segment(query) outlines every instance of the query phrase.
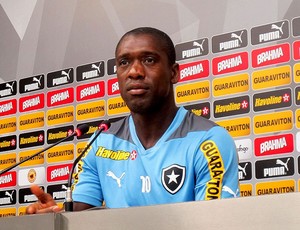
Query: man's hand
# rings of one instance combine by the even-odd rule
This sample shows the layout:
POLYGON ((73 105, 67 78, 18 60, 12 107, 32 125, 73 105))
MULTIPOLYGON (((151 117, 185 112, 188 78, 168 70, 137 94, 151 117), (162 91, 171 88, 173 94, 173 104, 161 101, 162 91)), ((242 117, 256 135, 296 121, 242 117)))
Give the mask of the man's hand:
POLYGON ((30 205, 26 208, 26 214, 36 214, 54 212, 59 212, 63 210, 59 207, 58 207, 56 203, 50 194, 44 192, 40 187, 36 185, 32 185, 31 187, 31 191, 38 199, 38 201, 37 202, 30 205))

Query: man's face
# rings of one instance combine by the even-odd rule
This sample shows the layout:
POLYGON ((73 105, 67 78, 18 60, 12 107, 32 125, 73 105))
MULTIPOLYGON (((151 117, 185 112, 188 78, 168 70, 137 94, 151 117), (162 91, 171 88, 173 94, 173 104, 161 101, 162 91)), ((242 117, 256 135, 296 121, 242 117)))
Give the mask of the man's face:
POLYGON ((159 110, 164 103, 168 103, 169 99, 174 97, 172 88, 173 84, 177 82, 178 72, 178 67, 177 63, 172 66, 169 64, 167 55, 162 47, 161 42, 151 35, 143 35, 127 35, 121 42, 116 52, 116 58, 117 74, 121 96, 124 100, 131 111, 137 113, 144 113, 159 110))

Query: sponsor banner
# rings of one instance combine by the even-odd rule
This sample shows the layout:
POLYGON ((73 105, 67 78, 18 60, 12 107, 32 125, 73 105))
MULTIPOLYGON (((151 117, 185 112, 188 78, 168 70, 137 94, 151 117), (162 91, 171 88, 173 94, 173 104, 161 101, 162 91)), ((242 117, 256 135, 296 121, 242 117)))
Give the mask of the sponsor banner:
POLYGON ((40 74, 42 75, 38 75, 22 79, 19 82, 19 90, 20 94, 22 94, 26 93, 40 90, 44 89, 45 85, 45 81, 44 74, 40 74))
MULTIPOLYGON (((32 203, 38 201, 38 198, 33 194, 32 193, 30 189, 31 188, 23 188, 19 190, 19 203, 21 204, 32 203)), ((43 186, 42 188, 41 186, 40 189, 44 190, 43 186)))
POLYGON ((19 136, 19 148, 26 148, 40 146, 44 145, 44 141, 45 137, 44 130, 41 130, 32 132, 25 133, 21 133, 19 136))
POLYGON ((108 116, 117 115, 122 115, 130 112, 126 104, 123 99, 119 96, 120 97, 109 98, 107 101, 107 112, 108 116))
POLYGON ((294 37, 300 36, 300 17, 296 17, 298 18, 293 18, 292 23, 292 33, 294 37))
MULTIPOLYGON (((300 156, 298 156, 298 174, 300 174, 300 156)), ((300 188, 299 189, 300 191, 300 188)))
POLYGON ((256 45, 265 43, 275 41, 286 39, 289 37, 289 22, 288 20, 285 20, 277 22, 255 27, 251 29, 251 43, 252 45, 256 45))
POLYGON ((207 60, 201 60, 203 61, 198 61, 190 63, 182 64, 179 65, 179 82, 187 81, 204 78, 209 76, 209 61, 207 60))
POLYGON ((0 101, 0 117, 2 117, 8 115, 16 114, 17 110, 17 100, 15 99, 10 99, 12 100, 0 101))
POLYGON ((105 116, 105 101, 103 100, 96 100, 98 101, 88 102, 89 103, 78 104, 76 107, 76 120, 80 121, 83 120, 94 119, 92 118, 98 119, 101 117, 105 116))
POLYGON ((68 180, 71 169, 73 164, 63 164, 61 165, 49 166, 47 169, 47 180, 48 182, 52 182, 68 180))
POLYGON ((104 120, 98 120, 100 121, 85 122, 77 125, 77 128, 81 125, 85 124, 89 126, 89 131, 84 134, 80 136, 77 136, 77 139, 82 140, 80 139, 85 139, 90 138, 93 134, 95 132, 98 130, 99 126, 102 122, 104 120))
POLYGON ((208 119, 210 118, 210 103, 208 102, 203 102, 205 103, 200 103, 192 105, 187 105, 183 107, 188 110, 189 110, 193 113, 198 116, 200 116, 204 117, 208 119))
POLYGON ((76 157, 77 157, 81 154, 87 145, 88 143, 88 141, 84 142, 80 142, 76 144, 76 154, 77 152, 76 157))
POLYGON ((213 79, 213 96, 217 97, 221 96, 237 94, 243 93, 249 91, 250 85, 249 79, 249 75, 247 73, 243 73, 245 74, 242 74, 226 77, 219 78, 213 79))
POLYGON ((274 110, 274 109, 290 107, 292 103, 292 99, 291 98, 292 94, 290 88, 286 88, 286 89, 277 90, 255 94, 253 96, 253 109, 255 112, 269 110, 274 110))
POLYGON ((73 103, 74 99, 74 90, 71 86, 70 88, 66 88, 53 91, 48 92, 47 95, 47 106, 50 107, 63 105, 73 103))
POLYGON ((253 195, 252 192, 252 184, 240 184, 240 191, 241 197, 251 196, 253 195))
POLYGON ((282 131, 287 130, 291 130, 293 127, 293 115, 292 111, 282 111, 280 112, 276 112, 254 116, 253 118, 254 128, 254 133, 257 134, 262 134, 266 133, 282 131))
POLYGON ((19 206, 18 209, 18 216, 23 216, 27 215, 26 212, 27 206, 19 206))
POLYGON ((47 87, 50 88, 62 85, 69 84, 73 83, 74 79, 74 72, 73 68, 69 68, 65 69, 48 73, 47 76, 47 87))
POLYGON ((294 142, 293 135, 291 134, 283 134, 281 135, 268 136, 266 137, 256 138, 254 141, 254 147, 255 156, 261 157, 261 156, 282 154, 294 152, 294 142))
POLYGON ((16 174, 18 174, 14 171, 11 171, 7 172, 0 176, 0 188, 5 188, 9 187, 16 186, 17 181, 17 177, 16 174))
POLYGON ((0 134, 5 134, 9 133, 14 132, 17 130, 17 118, 15 117, 9 117, 11 118, 0 119, 0 134))
MULTIPOLYGON (((296 126, 299 130, 300 128, 300 109, 297 109, 295 112, 295 117, 296 115, 295 120, 296 126)), ((1 147, 1 143, 0 145, 1 147)))
POLYGON ((0 206, 11 205, 17 204, 16 203, 16 194, 17 190, 13 189, 15 190, 4 190, 0 191, 0 206))
POLYGON ((0 218, 5 217, 17 216, 16 215, 16 210, 17 212, 16 208, 12 207, 8 207, 10 208, 0 208, 0 218))
POLYGON ((236 147, 236 148, 239 158, 240 161, 247 160, 251 159, 253 150, 252 146, 252 142, 251 139, 242 139, 236 140, 236 139, 234 140, 236 147))
MULTIPOLYGON (((6 169, 7 168, 13 165, 14 164, 16 164, 16 153, 9 153, 3 154, 5 153, 1 153, 0 164, 0 170, 6 169)), ((1 185, 1 181, 0 183, 1 185)))
POLYGON ((209 51, 209 42, 208 38, 201 38, 203 39, 199 39, 188 42, 177 44, 175 45, 176 57, 176 61, 184 60, 186 59, 198 57, 207 55, 209 51))
MULTIPOLYGON (((58 128, 48 129, 47 132, 47 144, 53 144, 59 141, 61 141, 65 138, 72 135, 74 131, 74 129, 73 125, 69 125, 69 126, 60 127, 58 128)), ((70 138, 64 141, 72 141, 74 138, 74 136, 70 137, 68 137, 70 138)))
POLYGON ((257 68, 259 67, 271 65, 283 63, 290 61, 290 45, 289 43, 285 43, 283 44, 267 47, 266 47, 254 50, 251 52, 252 60, 252 67, 257 68))
POLYGON ((222 117, 231 116, 249 113, 250 109, 250 100, 248 95, 246 96, 241 96, 233 98, 219 100, 215 100, 213 104, 214 112, 214 117, 217 118, 222 117))
POLYGON ((300 105, 300 87, 296 87, 295 90, 295 103, 296 105, 300 105))
POLYGON ((300 152, 300 132, 297 132, 296 135, 296 146, 297 152, 300 152))
POLYGON ((56 184, 54 185, 49 185, 47 188, 47 193, 48 193, 52 196, 54 200, 61 200, 66 198, 66 196, 67 184, 56 184))
POLYGON ((91 79, 102 77, 104 76, 104 73, 105 65, 104 61, 100 61, 98 62, 92 63, 79 66, 76 69, 76 78, 77 82, 84 81, 91 79))
POLYGON ((44 125, 44 112, 42 111, 40 112, 39 112, 28 114, 20 115, 19 118, 19 123, 18 121, 19 126, 19 130, 26 130, 43 127, 44 125))
POLYGON ((213 75, 217 75, 235 72, 245 70, 249 69, 248 68, 248 53, 246 52, 242 52, 240 53, 232 54, 225 56, 217 57, 212 59, 212 67, 213 75))
POLYGON ((296 63, 293 67, 294 81, 294 82, 299 83, 300 81, 300 63, 296 63))
POLYGON ((20 97, 19 102, 19 111, 22 112, 34 111, 38 110, 43 109, 45 105, 44 100, 44 94, 42 93, 40 94, 32 95, 24 97, 20 97))
POLYGON ((74 107, 72 106, 67 106, 65 107, 64 107, 53 109, 48 110, 46 115, 47 119, 47 125, 51 126, 56 125, 63 124, 71 122, 73 122, 74 118, 74 107))
POLYGON ((212 37, 212 51, 213 53, 217 53, 232 50, 242 48, 248 46, 247 31, 246 29, 243 30, 241 30, 215 36, 212 37))
POLYGON ((107 74, 110 75, 115 75, 116 73, 116 68, 117 70, 116 66, 116 62, 115 58, 111 58, 113 59, 109 59, 107 62, 107 74))
POLYGON ((257 183, 255 187, 256 191, 256 194, 254 195, 260 195, 279 194, 293 192, 295 192, 296 191, 295 186, 295 181, 293 180, 283 180, 279 181, 275 181, 267 182, 257 183))
POLYGON ((206 99, 210 97, 210 82, 208 81, 201 81, 203 82, 198 82, 181 85, 175 87, 175 93, 176 95, 175 100, 177 104, 185 103, 189 102, 198 101, 204 99, 206 99))
MULTIPOLYGON (((34 157, 21 164, 20 167, 24 167, 31 166, 40 165, 44 163, 44 153, 41 153, 34 157)), ((38 152, 39 152, 43 149, 41 148, 39 149, 37 149, 25 151, 19 152, 19 162, 20 162, 27 159, 38 152)))
POLYGON ((299 60, 300 58, 300 41, 295 41, 293 44, 293 56, 294 60, 299 60))
POLYGON ((42 184, 46 183, 45 179, 46 177, 45 172, 45 168, 43 167, 33 167, 35 168, 20 169, 18 172, 18 185, 21 186, 28 186, 34 184, 42 184))
POLYGON ((105 93, 105 82, 103 81, 99 81, 97 82, 93 82, 88 84, 82 85, 76 87, 76 100, 79 101, 84 101, 88 100, 101 98, 104 97, 105 93))
POLYGON ((281 158, 271 159, 256 161, 255 164, 255 169, 256 177, 257 179, 261 179, 279 177, 290 176, 294 175, 294 158, 292 157, 288 157, 284 158, 281 158))
POLYGON ((252 74, 252 88, 255 90, 263 89, 268 88, 273 88, 279 86, 289 85, 291 82, 291 67, 289 66, 280 66, 282 67, 278 67, 266 69, 258 71, 254 71, 252 74))
POLYGON ((242 162, 244 163, 239 163, 238 168, 239 170, 238 174, 239 172, 239 181, 244 181, 253 179, 252 178, 252 163, 250 162, 242 162))
POLYGON ((16 95, 17 91, 17 81, 12 81, 8 82, 5 82, 0 84, 0 98, 9 97, 7 96, 12 96, 16 95))
POLYGON ((66 144, 68 145, 64 145, 56 146, 47 151, 47 162, 49 163, 53 163, 60 162, 69 161, 74 159, 74 144, 66 144))
POLYGON ((216 121, 217 124, 223 127, 229 132, 232 137, 246 136, 250 135, 251 130, 250 127, 251 127, 250 122, 250 117, 246 117, 242 118, 238 118, 226 120, 218 121, 216 121))
POLYGON ((118 79, 116 78, 111 78, 113 79, 108 79, 107 84, 107 91, 109 96, 113 95, 117 95, 120 94, 118 79))
POLYGON ((16 135, 12 135, 8 136, 7 135, 3 137, 0 137, 0 152, 12 150, 15 150, 16 149, 17 139, 16 135))

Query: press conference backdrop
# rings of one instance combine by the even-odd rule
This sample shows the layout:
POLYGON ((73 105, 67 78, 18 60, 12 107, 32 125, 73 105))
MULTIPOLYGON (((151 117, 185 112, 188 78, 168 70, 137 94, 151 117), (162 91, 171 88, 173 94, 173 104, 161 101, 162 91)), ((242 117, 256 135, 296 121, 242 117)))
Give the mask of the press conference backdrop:
MULTIPOLYGON (((101 120, 119 118, 128 114, 128 109, 120 97, 114 62, 114 48, 121 35, 128 30, 141 26, 149 26, 158 28, 168 33, 172 38, 176 46, 177 61, 180 65, 180 82, 174 87, 177 106, 184 106, 198 115, 211 119, 227 129, 235 141, 239 158, 239 175, 242 196, 250 196, 294 192, 299 191, 300 160, 299 156, 300 148, 300 88, 298 84, 300 80, 300 1, 296 0, 153 0, 145 1, 91 0, 87 1, 71 0, 0 0, 0 170, 24 159, 67 136, 79 125, 85 123, 89 124, 89 132, 80 138, 73 138, 23 164, 0 177, 0 216, 23 215, 26 206, 37 199, 31 195, 29 188, 32 183, 39 184, 61 204, 65 196, 67 179, 73 161, 82 150, 101 120)), ((112 155, 110 159, 116 159, 117 155, 112 155)))

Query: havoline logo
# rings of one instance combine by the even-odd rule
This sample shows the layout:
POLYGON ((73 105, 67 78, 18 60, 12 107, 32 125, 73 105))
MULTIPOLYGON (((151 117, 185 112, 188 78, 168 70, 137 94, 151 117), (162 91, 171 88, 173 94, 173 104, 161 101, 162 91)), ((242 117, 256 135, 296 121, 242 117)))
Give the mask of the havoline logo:
POLYGON ((255 112, 267 110, 290 107, 292 103, 291 96, 291 89, 287 88, 287 89, 276 90, 274 91, 266 92, 255 94, 253 96, 253 109, 255 112))
POLYGON ((44 132, 43 130, 39 130, 39 131, 30 132, 26 133, 21 133, 19 137, 19 148, 26 148, 31 147, 44 145, 44 132))
MULTIPOLYGON (((81 140, 82 139, 86 139, 91 137, 96 130, 97 132, 99 125, 100 125, 102 121, 100 119, 99 121, 85 122, 83 123, 89 126, 89 128, 88 132, 87 132, 84 134, 80 136, 77 136, 77 139, 81 140)), ((78 124, 77 127, 83 124, 82 122, 82 124, 78 124)))
POLYGON ((16 204, 16 190, 3 190, 1 191, 0 192, 0 206, 11 205, 12 205, 16 204))
MULTIPOLYGON (((62 139, 67 137, 71 135, 73 133, 74 127, 71 125, 62 127, 50 129, 47 130, 47 144, 52 144, 62 140, 62 139)), ((74 139, 74 137, 70 137, 67 141, 70 141, 74 139)))
POLYGON ((66 69, 65 69, 48 73, 47 76, 47 87, 49 88, 58 86, 72 83, 74 80, 74 72, 73 68, 68 68, 66 69))
POLYGON ((92 63, 76 67, 76 77, 77 81, 83 81, 96 78, 103 77, 104 75, 104 61, 100 61, 98 62, 92 63))
POLYGON ((20 94, 25 94, 23 93, 31 92, 44 89, 45 83, 44 75, 42 73, 41 75, 37 75, 32 77, 24 78, 26 79, 21 79, 19 83, 20 84, 19 89, 20 94))
POLYGON ((199 103, 197 104, 184 106, 185 109, 189 110, 193 113, 198 116, 201 116, 206 118, 209 119, 211 115, 210 114, 210 104, 209 102, 205 102, 203 103, 199 103))
POLYGON ((9 81, 11 82, 1 83, 0 86, 0 98, 4 98, 4 97, 16 95, 17 91, 17 81, 9 81))
POLYGON ((178 44, 175 45, 176 57, 177 61, 192 58, 208 55, 208 38, 203 38, 201 39, 200 39, 184 43, 178 44))
POLYGON ((246 162, 242 163, 239 163, 238 167, 239 171, 238 174, 239 172, 239 180, 242 181, 251 180, 252 178, 252 166, 251 162, 246 162))
POLYGON ((248 45, 247 34, 247 30, 239 30, 241 31, 236 31, 220 35, 214 36, 212 38, 212 51, 213 53, 217 53, 225 51, 232 50, 245 47, 248 45))
POLYGON ((275 41, 285 39, 289 37, 289 24, 288 20, 285 20, 281 21, 252 28, 251 31, 251 41, 252 45, 263 44, 263 43, 275 41))
POLYGON ((287 158, 267 159, 269 160, 256 161, 255 166, 256 178, 259 179, 269 178, 278 177, 290 176, 294 175, 294 158, 292 157, 285 157, 287 158))
POLYGON ((12 150, 16 149, 16 142, 17 138, 16 135, 12 135, 8 136, 0 137, 0 152, 12 150))
POLYGON ((298 18, 294 18, 292 21, 292 32, 293 36, 300 36, 300 17, 296 17, 298 18))
POLYGON ((231 98, 227 99, 219 100, 214 101, 213 105, 214 109, 214 117, 217 118, 221 117, 237 115, 242 114, 249 113, 250 109, 249 96, 241 96, 239 97, 231 98))

